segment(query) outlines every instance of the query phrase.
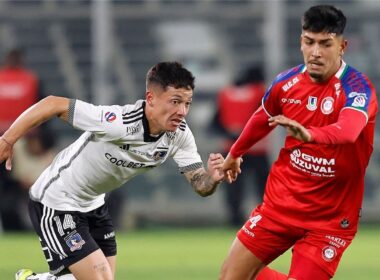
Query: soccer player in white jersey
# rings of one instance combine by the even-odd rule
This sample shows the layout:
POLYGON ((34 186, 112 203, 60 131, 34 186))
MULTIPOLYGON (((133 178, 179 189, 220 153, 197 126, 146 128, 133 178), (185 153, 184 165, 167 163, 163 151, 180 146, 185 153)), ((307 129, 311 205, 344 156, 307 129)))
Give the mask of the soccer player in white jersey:
POLYGON ((82 101, 53 96, 47 97, 25 111, 0 138, 0 163, 6 160, 6 168, 10 170, 13 145, 31 129, 56 116, 85 132, 73 143, 58 154, 50 165, 40 176, 30 189, 29 213, 35 229, 41 241, 42 248, 50 269, 50 273, 36 274, 26 268, 16 273, 16 280, 53 279, 107 280, 114 279, 116 259, 116 243, 113 225, 104 204, 104 197, 106 193, 120 186, 133 177, 161 165, 167 158, 172 157, 195 191, 203 197, 212 194, 224 177, 221 169, 224 159, 221 154, 210 154, 207 164, 207 170, 204 168, 191 131, 185 120, 191 105, 194 86, 194 76, 178 62, 163 62, 155 65, 148 71, 146 79, 146 98, 124 106, 96 106, 82 101))

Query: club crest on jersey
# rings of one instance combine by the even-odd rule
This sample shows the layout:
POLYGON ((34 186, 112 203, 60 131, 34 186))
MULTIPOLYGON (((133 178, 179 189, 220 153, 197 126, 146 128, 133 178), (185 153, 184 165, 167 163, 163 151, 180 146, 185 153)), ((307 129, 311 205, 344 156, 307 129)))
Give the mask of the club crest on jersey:
POLYGON ((322 249, 322 256, 325 261, 330 262, 336 257, 337 253, 335 247, 331 246, 327 246, 322 249))
POLYGON ((106 112, 104 116, 105 116, 105 120, 110 123, 111 123, 116 120, 116 114, 112 112, 106 112))
POLYGON ((164 158, 166 156, 167 152, 168 151, 155 151, 153 155, 153 159, 157 161, 164 158))
POLYGON ((317 108, 317 97, 309 96, 307 106, 306 106, 309 111, 315 111, 317 108))
POLYGON ((85 243, 81 236, 78 232, 75 231, 71 233, 65 238, 65 241, 71 252, 78 250, 80 250, 85 243))
POLYGON ((322 113, 326 115, 331 113, 332 111, 333 113, 334 106, 333 108, 334 100, 332 97, 327 97, 323 99, 321 103, 321 109, 322 113))

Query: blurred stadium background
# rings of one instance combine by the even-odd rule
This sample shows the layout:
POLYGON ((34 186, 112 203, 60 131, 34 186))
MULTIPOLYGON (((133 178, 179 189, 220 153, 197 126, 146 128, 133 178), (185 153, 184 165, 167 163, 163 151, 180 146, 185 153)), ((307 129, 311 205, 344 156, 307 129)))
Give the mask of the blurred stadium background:
MULTIPOLYGON (((207 159, 208 153, 221 150, 221 141, 210 129, 210 123, 215 111, 215 98, 218 90, 231 82, 241 70, 252 64, 260 64, 264 66, 268 84, 274 78, 275 74, 294 65, 303 63, 299 49, 300 20, 303 11, 313 4, 328 3, 323 1, 265 1, 243 0, 228 1, 208 0, 145 0, 75 1, 53 0, 0 0, 0 55, 4 55, 7 49, 15 46, 25 48, 28 67, 37 72, 42 80, 47 93, 86 100, 95 104, 124 104, 145 96, 145 73, 151 65, 163 60, 178 60, 193 71, 197 79, 194 101, 188 120, 195 136, 203 159, 207 159)), ((127 228, 150 225, 219 225, 227 223, 222 190, 209 198, 200 198, 195 195, 183 177, 179 175, 173 162, 168 162, 162 167, 141 177, 133 179, 127 187, 120 190, 127 196, 124 211, 122 227, 127 228)), ((349 41, 349 48, 345 56, 345 60, 369 76, 377 88, 380 89, 380 53, 378 49, 380 37, 380 1, 327 1, 342 9, 348 17, 346 36, 349 41)), ((380 152, 378 129, 374 155, 368 171, 363 217, 364 222, 380 222, 380 190, 379 186, 380 152)), ((53 121, 50 125, 58 137, 58 149, 64 146, 80 134, 59 121, 53 121)), ((273 146, 274 157, 282 143, 282 132, 278 129, 273 146)), ((257 201, 250 196, 245 202, 247 214, 257 201)))

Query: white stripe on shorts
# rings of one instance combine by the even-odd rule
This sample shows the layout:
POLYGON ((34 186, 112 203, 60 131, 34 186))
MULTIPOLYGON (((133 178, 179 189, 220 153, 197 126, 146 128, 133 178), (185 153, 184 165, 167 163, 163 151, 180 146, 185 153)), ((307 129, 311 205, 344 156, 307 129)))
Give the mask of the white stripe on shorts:
POLYGON ((55 234, 52 222, 53 222, 54 210, 49 208, 44 205, 43 208, 43 215, 41 219, 41 223, 40 225, 42 232, 44 238, 46 242, 48 247, 55 253, 64 257, 67 257, 62 247, 55 234))

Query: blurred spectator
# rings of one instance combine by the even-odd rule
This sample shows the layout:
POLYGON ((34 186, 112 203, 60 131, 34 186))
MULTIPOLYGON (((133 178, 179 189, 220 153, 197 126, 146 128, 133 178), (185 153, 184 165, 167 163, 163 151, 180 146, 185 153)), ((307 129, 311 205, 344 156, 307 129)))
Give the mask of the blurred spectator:
MULTIPOLYGON (((235 83, 222 89, 218 94, 218 107, 214 122, 215 125, 225 138, 223 150, 226 154, 243 129, 247 121, 260 105, 262 97, 265 93, 265 85, 263 72, 260 66, 252 66, 245 71, 235 82, 235 83)), ((244 192, 248 185, 255 190, 257 202, 261 201, 263 196, 266 180, 269 170, 269 160, 268 149, 270 142, 267 137, 258 143, 245 155, 243 164, 241 165, 243 174, 249 174, 254 175, 254 183, 245 181, 251 177, 243 176, 239 176, 232 186, 226 186, 226 202, 229 213, 229 221, 232 226, 241 226, 246 219, 243 213, 242 207, 244 192)))
MULTIPOLYGON (((55 138, 47 127, 43 129, 37 129, 33 130, 29 133, 14 146, 14 164, 11 175, 14 180, 18 182, 18 186, 20 187, 18 200, 17 203, 17 209, 24 228, 31 228, 31 226, 28 214, 28 193, 29 189, 39 176, 50 164, 54 158, 55 154, 54 148, 55 144, 55 138)), ((15 211, 14 206, 12 210, 15 211)))
MULTIPOLYGON (((24 56, 21 49, 12 49, 6 55, 0 70, 0 136, 5 131, 22 112, 39 100, 41 96, 40 85, 36 74, 29 70, 24 65, 24 56)), ((0 219, 4 230, 22 230, 26 228, 20 211, 19 202, 23 200, 23 196, 25 196, 25 192, 18 180, 11 176, 5 170, 4 166, 0 166, 0 219)))
POLYGON ((41 96, 39 81, 35 73, 27 69, 24 65, 24 56, 21 49, 12 49, 6 54, 3 65, 0 69, 0 102, 1 106, 0 115, 0 129, 1 135, 6 130, 21 113, 39 100, 41 96))

